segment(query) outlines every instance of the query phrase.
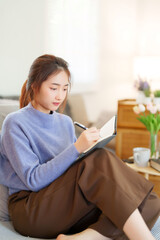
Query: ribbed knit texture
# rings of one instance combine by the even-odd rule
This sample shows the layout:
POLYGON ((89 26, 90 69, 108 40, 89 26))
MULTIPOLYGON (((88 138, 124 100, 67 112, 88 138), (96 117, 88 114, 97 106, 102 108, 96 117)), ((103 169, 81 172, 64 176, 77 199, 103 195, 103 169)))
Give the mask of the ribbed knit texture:
POLYGON ((43 113, 33 108, 30 102, 28 106, 8 115, 4 121, 2 128, 0 150, 1 154, 0 161, 0 183, 9 187, 9 194, 11 194, 21 190, 25 190, 38 191, 48 185, 57 178, 64 173, 77 158, 79 154, 74 145, 76 139, 74 126, 72 120, 68 116, 54 112, 50 114, 43 113))

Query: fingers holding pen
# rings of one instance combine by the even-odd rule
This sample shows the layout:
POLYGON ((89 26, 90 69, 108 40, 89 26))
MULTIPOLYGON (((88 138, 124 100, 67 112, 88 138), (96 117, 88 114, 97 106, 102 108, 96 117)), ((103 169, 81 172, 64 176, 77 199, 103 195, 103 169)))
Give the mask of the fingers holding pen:
POLYGON ((86 138, 90 141, 97 141, 100 137, 99 132, 101 131, 95 127, 92 127, 87 129, 81 134, 84 134, 86 138))
POLYGON ((97 127, 91 127, 93 128, 89 128, 82 132, 79 137, 75 143, 75 146, 80 153, 84 151, 91 146, 95 142, 100 138, 99 133, 99 129, 95 128, 97 127))

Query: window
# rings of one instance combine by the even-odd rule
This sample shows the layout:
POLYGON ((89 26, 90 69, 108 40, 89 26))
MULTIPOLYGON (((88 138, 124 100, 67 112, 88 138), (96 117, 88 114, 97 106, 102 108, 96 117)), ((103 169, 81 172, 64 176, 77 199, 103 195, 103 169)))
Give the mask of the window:
POLYGON ((98 79, 99 50, 99 37, 98 16, 99 12, 98 5, 98 0, 53 0, 48 0, 46 7, 46 22, 45 45, 45 52, 53 54, 59 56, 65 59, 69 64, 72 75, 73 83, 72 92, 77 92, 95 90, 97 85, 98 79))

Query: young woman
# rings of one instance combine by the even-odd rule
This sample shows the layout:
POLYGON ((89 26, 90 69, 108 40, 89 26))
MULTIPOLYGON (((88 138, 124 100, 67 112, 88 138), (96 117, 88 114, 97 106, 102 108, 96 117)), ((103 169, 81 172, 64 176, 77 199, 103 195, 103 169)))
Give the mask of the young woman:
POLYGON ((129 168, 116 156, 112 153, 103 149, 97 150, 88 156, 78 161, 76 160, 81 153, 99 139, 99 130, 94 127, 86 130, 76 140, 74 126, 71 119, 67 116, 59 113, 55 110, 62 110, 66 102, 69 86, 70 88, 70 74, 67 63, 63 59, 50 55, 44 55, 37 58, 33 63, 30 70, 28 78, 23 87, 20 102, 21 109, 8 115, 5 120, 2 128, 1 145, 1 173, 2 177, 1 182, 5 185, 9 187, 9 211, 15 230, 24 235, 33 237, 48 238, 52 238, 57 237, 57 240, 66 240, 68 239, 83 240, 123 239, 150 240, 154 239, 150 231, 160 214, 160 199, 152 192, 153 184, 129 168))

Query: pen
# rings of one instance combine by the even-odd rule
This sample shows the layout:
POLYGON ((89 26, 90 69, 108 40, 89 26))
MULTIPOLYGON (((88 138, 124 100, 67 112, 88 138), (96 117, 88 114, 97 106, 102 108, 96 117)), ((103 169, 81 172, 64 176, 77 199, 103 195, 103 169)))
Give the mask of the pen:
POLYGON ((77 122, 74 122, 74 124, 81 128, 85 130, 88 129, 88 128, 81 124, 77 122))

